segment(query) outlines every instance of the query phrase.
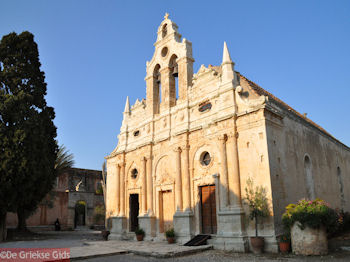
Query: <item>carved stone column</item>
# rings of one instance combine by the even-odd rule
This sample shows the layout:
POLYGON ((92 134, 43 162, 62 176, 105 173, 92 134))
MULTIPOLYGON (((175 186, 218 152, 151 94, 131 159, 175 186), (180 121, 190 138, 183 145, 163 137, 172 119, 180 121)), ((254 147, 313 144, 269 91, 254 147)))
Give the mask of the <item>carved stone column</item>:
POLYGON ((141 168, 142 186, 142 214, 146 214, 147 212, 147 191, 146 186, 147 188, 146 171, 146 159, 147 158, 143 157, 141 159, 141 168))
POLYGON ((175 188, 175 200, 176 210, 178 211, 182 211, 183 207, 182 202, 182 188, 181 161, 181 148, 178 148, 174 150, 176 154, 176 169, 175 188))
POLYGON ((241 196, 240 175, 239 160, 238 155, 237 138, 237 134, 235 131, 235 133, 229 136, 228 139, 227 144, 228 148, 228 158, 230 159, 231 163, 231 168, 229 171, 229 188, 230 192, 229 196, 230 200, 230 206, 233 207, 241 207, 241 196))
POLYGON ((185 211, 190 211, 191 209, 191 193, 190 182, 189 163, 189 152, 190 146, 186 145, 184 149, 184 170, 183 193, 183 207, 185 211))
POLYGON ((223 210, 228 207, 228 174, 227 165, 226 144, 227 137, 225 135, 218 138, 219 142, 220 154, 221 161, 220 184, 220 209, 223 210))
POLYGON ((154 237, 156 232, 155 227, 155 217, 153 214, 153 194, 152 171, 151 158, 146 159, 144 156, 141 160, 142 164, 142 212, 139 217, 139 223, 140 227, 144 229, 145 233, 145 239, 150 240, 154 237), (148 213, 147 211, 148 208, 148 213))
POLYGON ((121 168, 120 185, 120 216, 123 217, 125 216, 125 165, 127 164, 123 163, 122 162, 121 168))
POLYGON ((115 187, 116 193, 116 210, 115 214, 118 215, 119 215, 120 211, 120 170, 121 168, 119 164, 117 164, 116 167, 117 170, 116 175, 116 189, 115 187))
POLYGON ((113 217, 112 218, 112 224, 111 233, 108 238, 108 239, 113 240, 118 240, 123 239, 126 232, 126 227, 127 223, 125 215, 125 162, 117 165, 117 177, 116 179, 117 183, 116 188, 117 194, 116 192, 117 198, 116 205, 119 212, 119 216, 113 217))
POLYGON ((183 151, 184 157, 184 171, 183 182, 182 187, 178 188, 178 185, 181 185, 181 149, 179 148, 176 150, 177 172, 175 188, 176 188, 176 196, 182 196, 181 193, 183 193, 183 210, 181 205, 182 203, 182 199, 176 199, 178 204, 177 205, 178 208, 174 215, 173 219, 174 229, 176 233, 176 241, 183 244, 189 241, 193 237, 194 233, 192 229, 193 221, 193 213, 191 209, 190 197, 191 191, 190 179, 189 168, 189 146, 185 146, 183 151))
POLYGON ((153 157, 151 155, 147 160, 147 198, 147 205, 148 213, 149 215, 153 215, 153 187, 152 168, 152 161, 153 157))

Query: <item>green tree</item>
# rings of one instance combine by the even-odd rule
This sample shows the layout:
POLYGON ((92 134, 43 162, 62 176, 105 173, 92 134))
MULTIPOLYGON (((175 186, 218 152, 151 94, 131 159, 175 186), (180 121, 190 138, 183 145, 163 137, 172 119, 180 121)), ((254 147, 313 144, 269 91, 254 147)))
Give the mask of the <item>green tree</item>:
POLYGON ((46 91, 45 74, 40 69, 39 55, 37 45, 34 41, 34 36, 28 32, 24 32, 18 35, 14 32, 2 37, 0 44, 0 170, 0 221, 2 221, 7 211, 17 212, 18 218, 18 229, 22 230, 26 228, 25 220, 36 208, 39 203, 51 189, 56 176, 54 167, 57 151, 56 138, 56 128, 53 122, 55 116, 53 108, 48 106, 45 99, 46 91))

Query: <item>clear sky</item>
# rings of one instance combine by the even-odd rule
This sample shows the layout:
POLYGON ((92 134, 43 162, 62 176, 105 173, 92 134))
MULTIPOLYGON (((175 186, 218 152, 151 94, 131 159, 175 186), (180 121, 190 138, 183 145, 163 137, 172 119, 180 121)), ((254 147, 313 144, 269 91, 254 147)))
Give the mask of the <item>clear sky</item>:
POLYGON ((345 0, 329 1, 315 0, 285 1, 281 0, 273 1, 203 1, 138 1, 76 0, 72 1, 0 0, 0 35, 28 30, 34 34, 39 47, 40 58, 48 87, 47 102, 55 108, 59 143, 64 145, 75 155, 76 167, 100 169, 105 156, 116 147, 126 96, 130 97, 131 105, 138 99, 146 98, 145 78, 146 62, 152 58, 157 29, 166 11, 179 27, 179 32, 193 44, 194 72, 198 71, 201 64, 220 65, 223 45, 226 40, 237 70, 302 113, 308 113, 308 117, 320 125, 345 144, 350 146, 350 118, 349 114, 350 86, 350 1, 345 0))

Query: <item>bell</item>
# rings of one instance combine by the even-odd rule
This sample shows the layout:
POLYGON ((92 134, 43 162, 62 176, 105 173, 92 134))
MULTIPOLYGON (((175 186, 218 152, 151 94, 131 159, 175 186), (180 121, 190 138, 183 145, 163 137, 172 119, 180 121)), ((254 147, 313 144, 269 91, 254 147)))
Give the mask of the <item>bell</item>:
POLYGON ((173 69, 173 74, 172 72, 173 77, 178 77, 178 67, 176 64, 173 69))
POLYGON ((156 76, 156 80, 157 84, 160 84, 161 82, 161 76, 159 72, 158 73, 156 76))

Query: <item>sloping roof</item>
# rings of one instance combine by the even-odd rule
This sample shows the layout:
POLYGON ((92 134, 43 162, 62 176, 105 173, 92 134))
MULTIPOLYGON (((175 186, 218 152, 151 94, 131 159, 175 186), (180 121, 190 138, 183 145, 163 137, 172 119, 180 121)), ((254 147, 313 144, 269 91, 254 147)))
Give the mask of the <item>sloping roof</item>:
POLYGON ((246 82, 249 86, 251 88, 259 95, 261 95, 268 96, 270 100, 274 101, 276 103, 280 106, 286 109, 298 117, 304 120, 317 129, 334 140, 345 146, 346 148, 350 149, 350 148, 338 140, 329 133, 324 129, 308 118, 304 115, 300 113, 284 102, 280 99, 275 96, 261 87, 238 72, 236 72, 239 78, 241 83, 246 82))

